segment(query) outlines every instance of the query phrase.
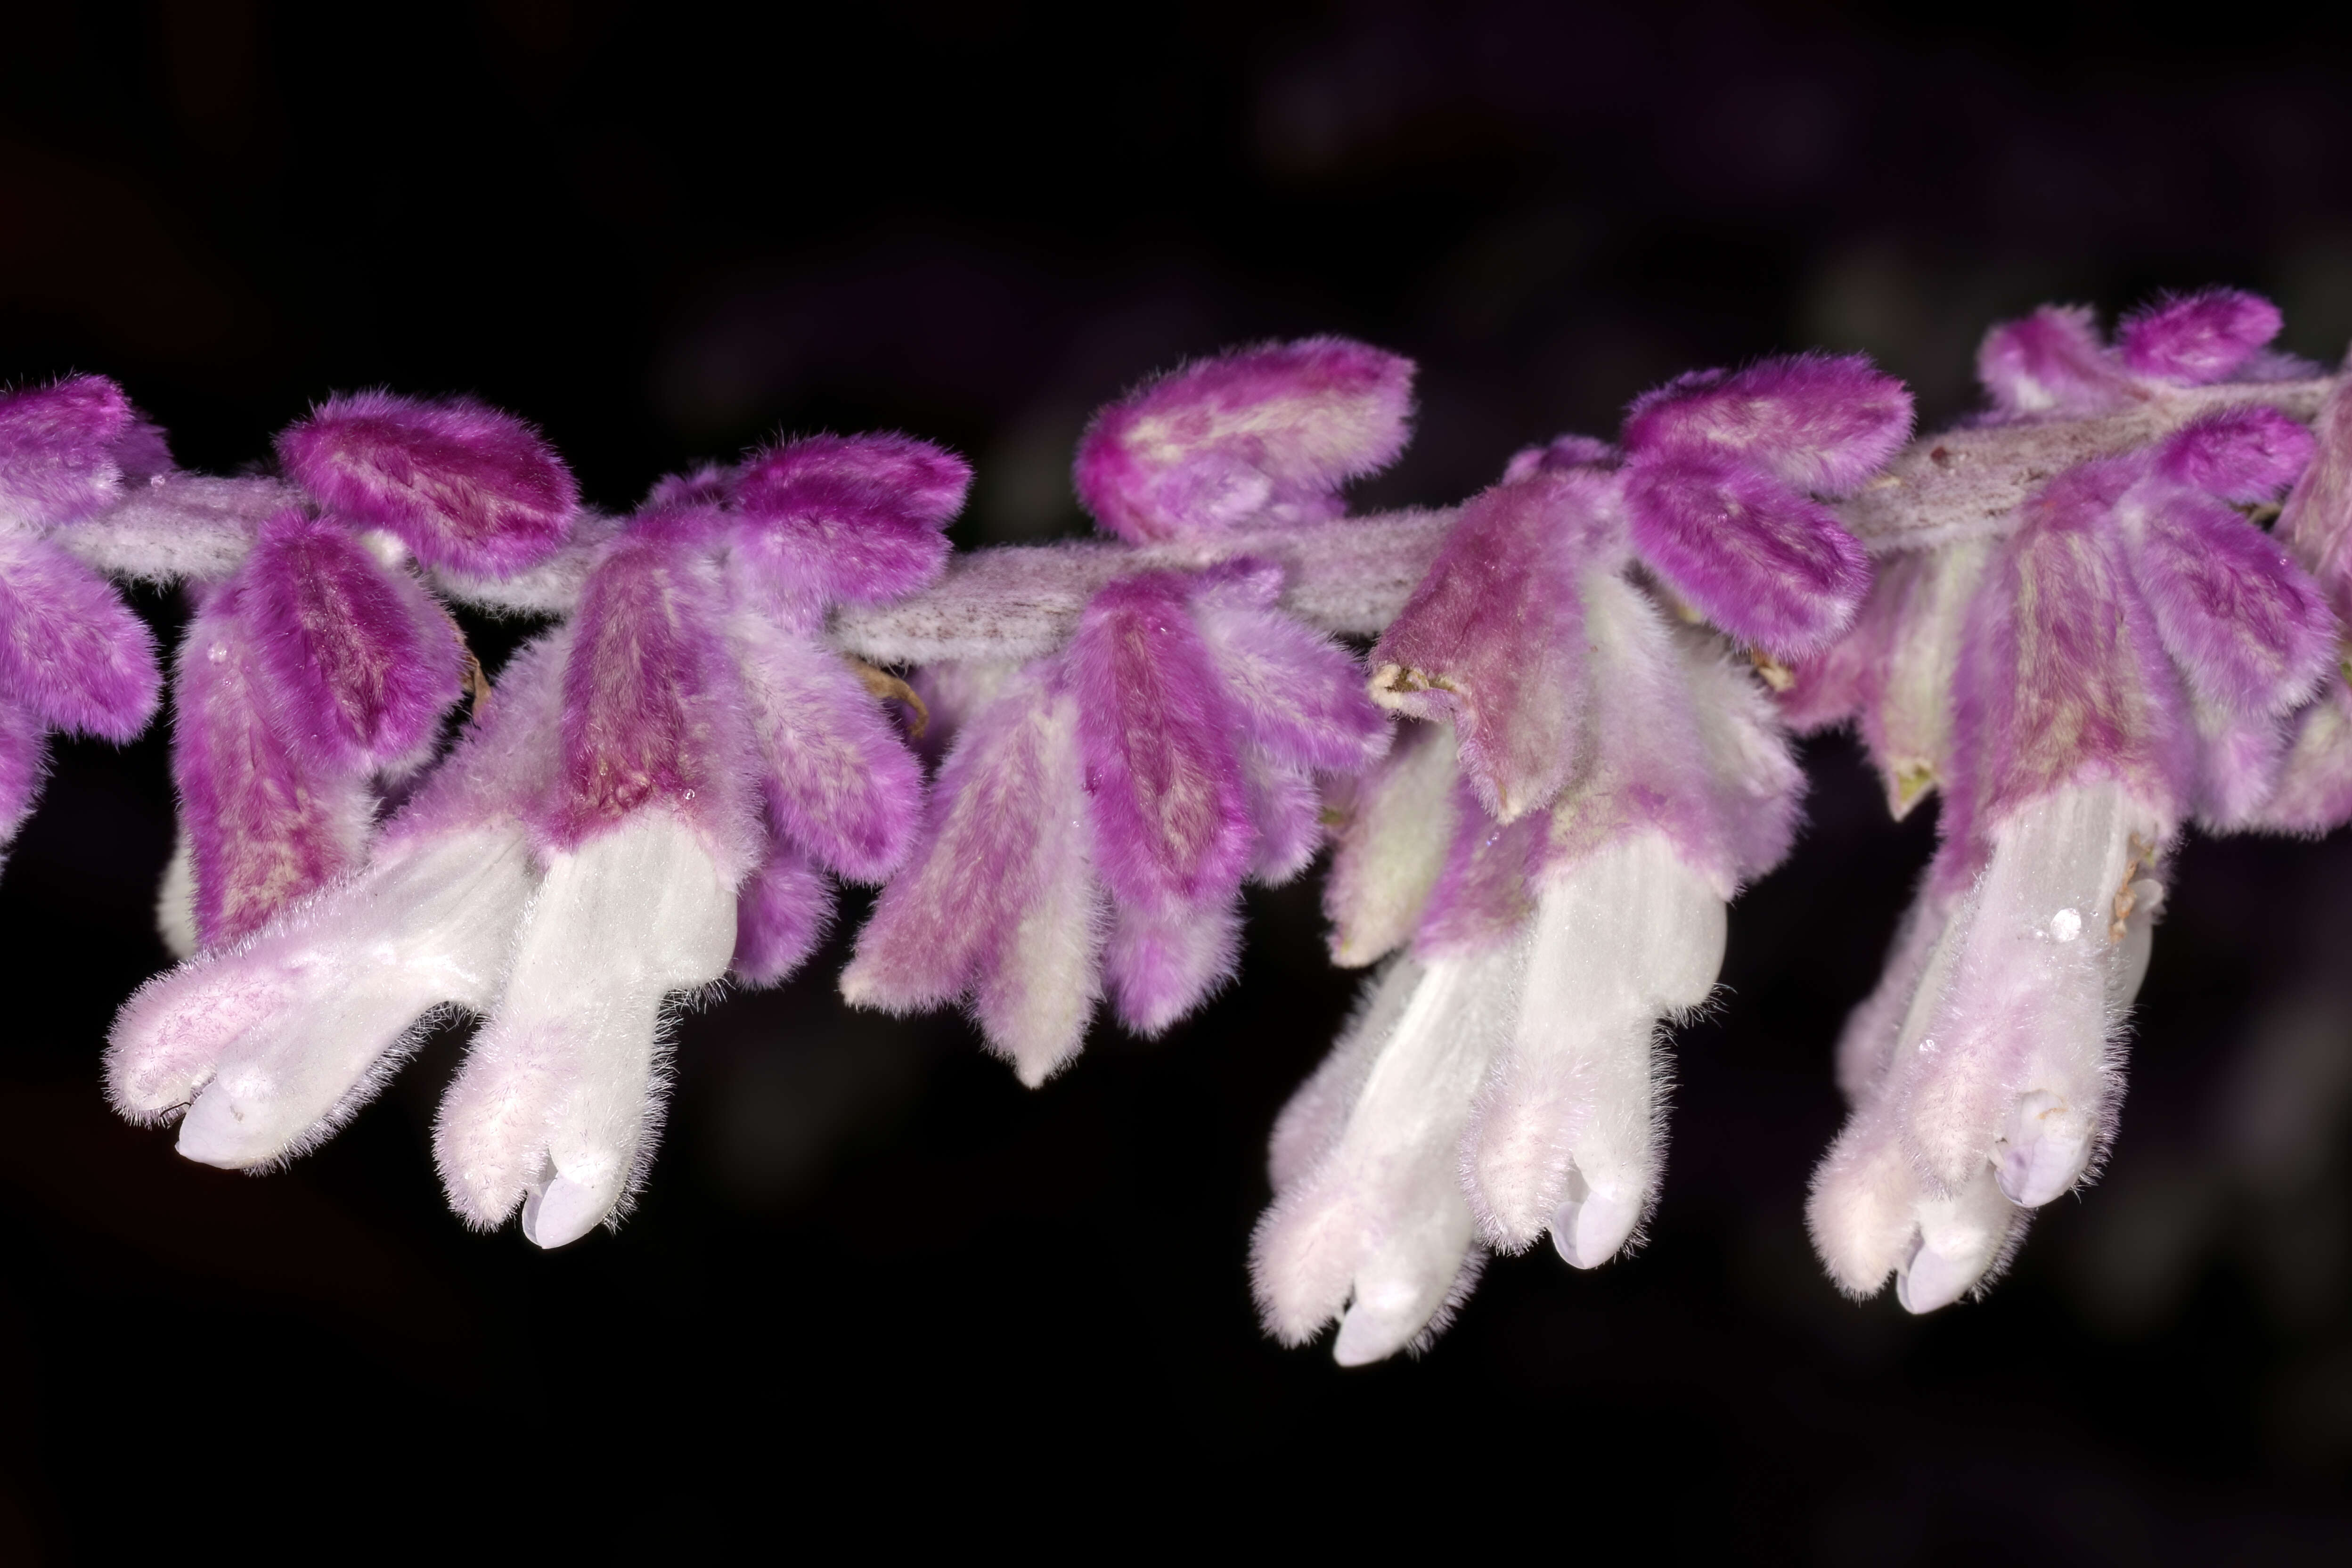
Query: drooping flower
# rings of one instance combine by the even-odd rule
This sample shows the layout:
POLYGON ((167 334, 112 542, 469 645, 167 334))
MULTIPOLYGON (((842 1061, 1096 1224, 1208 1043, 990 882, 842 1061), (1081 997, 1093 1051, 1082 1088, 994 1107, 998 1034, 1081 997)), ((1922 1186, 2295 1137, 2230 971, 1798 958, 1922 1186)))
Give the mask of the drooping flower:
POLYGON ((2272 824, 2291 737, 2333 661, 2337 625, 2320 586, 2239 509, 2273 500, 2307 467, 2324 382, 2265 349, 2280 321, 2266 300, 2220 290, 2166 301, 2125 321, 2114 346, 2100 342, 2089 311, 2048 308, 1988 335, 1979 365, 1996 411, 1964 428, 1919 440, 1843 510, 1857 533, 1891 559, 1849 637, 1797 673, 1790 717, 1808 728, 1855 715, 1899 816, 1932 789, 1943 796, 1939 847, 1875 992, 1852 1016, 1839 1047, 1839 1078, 1853 1114, 1817 1174, 1809 1213, 1816 1244, 1836 1283, 1859 1297, 1895 1281, 1912 1311, 1944 1306, 1997 1274, 2034 1209, 2094 1174, 2121 1100, 2123 1021, 2144 974, 2168 853, 2189 819, 2222 830, 2272 824))
POLYGON ((1802 781, 1755 668, 1685 605, 1767 657, 1806 653, 1838 635, 1868 589, 1868 562, 1818 498, 1852 491, 1901 443, 1910 423, 1907 394, 1861 361, 1801 358, 1685 378, 1633 405, 1620 448, 1576 437, 1518 456, 1501 484, 1465 504, 1434 565, 1373 653, 1375 697, 1423 721, 1378 772, 1348 793, 1328 897, 1335 960, 1360 964, 1405 946, 1371 982, 1357 1020, 1277 1121, 1269 1159, 1276 1196, 1254 1238, 1254 1278, 1266 1325, 1286 1342, 1304 1342, 1338 1317, 1337 1360, 1357 1365, 1423 1342, 1471 1289, 1487 1247, 1518 1252, 1548 1233, 1567 1262, 1591 1268, 1624 1248, 1654 1201, 1664 1162, 1664 1025, 1704 1005, 1723 955, 1727 900, 1787 852, 1802 781))
POLYGON ((1076 489, 1104 527, 1145 549, 1036 552, 1035 574, 1081 606, 1065 641, 1025 661, 947 674, 963 703, 914 859, 883 894, 841 984, 849 1001, 903 1013, 967 999, 990 1045, 1034 1086, 1074 1057, 1106 987, 1122 1022, 1156 1036, 1228 979, 1238 959, 1243 881, 1283 882, 1305 868, 1323 839, 1316 780, 1362 771, 1387 749, 1388 721, 1368 699, 1353 656, 1286 611, 1286 538, 1344 531, 1339 486, 1392 459, 1405 439, 1410 363, 1336 339, 1236 351, 1166 375, 1100 413, 1078 450, 1076 489))
POLYGON ((161 434, 141 420, 118 385, 100 376, 79 376, 48 386, 0 395, 0 858, 35 804, 44 776, 48 731, 58 729, 125 743, 142 731, 156 709, 162 682, 152 635, 110 584, 69 552, 73 531, 90 518, 120 503, 126 489, 147 479, 149 465, 164 465, 161 434))
POLYGON ((803 960, 830 914, 828 872, 866 881, 887 876, 904 858, 921 806, 920 771, 861 675, 824 644, 831 605, 887 601, 935 577, 970 476, 960 458, 905 437, 817 437, 780 445, 740 467, 664 483, 629 523, 590 545, 569 622, 517 655, 479 721, 385 830, 367 867, 231 949, 207 952, 143 989, 118 1019, 108 1065, 115 1104, 137 1121, 183 1120, 181 1152, 208 1163, 240 1168, 283 1161, 328 1133, 372 1093, 442 1007, 488 1014, 443 1108, 435 1145, 452 1205, 473 1224, 494 1226, 521 1206, 526 1235, 544 1247, 573 1241, 625 1206, 649 1162, 662 1110, 664 1015, 672 999, 734 973, 748 984, 774 984, 803 960))
POLYGON ((185 580, 196 607, 177 656, 173 756, 183 843, 162 914, 166 938, 179 953, 233 943, 363 862, 382 787, 411 775, 435 754, 444 720, 463 695, 467 657, 458 630, 425 580, 431 570, 502 577, 541 564, 562 547, 580 515, 575 486, 561 458, 523 421, 464 399, 433 403, 375 393, 333 398, 281 434, 277 445, 284 483, 245 497, 239 535, 213 560, 193 559, 174 523, 175 489, 147 499, 161 524, 114 530, 131 571, 185 580))

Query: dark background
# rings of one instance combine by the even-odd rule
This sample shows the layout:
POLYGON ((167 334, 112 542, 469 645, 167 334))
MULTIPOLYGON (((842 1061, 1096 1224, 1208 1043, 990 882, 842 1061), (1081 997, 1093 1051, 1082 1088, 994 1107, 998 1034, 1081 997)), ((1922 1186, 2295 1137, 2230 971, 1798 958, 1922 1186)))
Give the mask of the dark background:
MULTIPOLYGON (((1721 1017, 1684 1035, 1667 1187, 1647 1250, 1591 1276, 1543 1256, 1499 1262, 1433 1354, 1349 1374, 1259 1336, 1244 1269, 1269 1121, 1340 1022, 1355 982, 1323 963, 1316 881, 1254 895, 1243 983, 1157 1045, 1100 1027, 1076 1072, 1029 1093, 952 1016, 898 1024, 845 1011, 831 994, 840 942, 784 993, 735 997, 685 1025, 671 1129, 636 1217, 559 1255, 466 1232, 443 1208, 428 1152, 431 1110, 463 1045, 444 1037, 325 1150, 266 1180, 195 1168, 105 1110, 97 1058, 115 1004, 163 960, 148 912, 172 829, 162 731, 125 752, 69 742, 0 883, 0 1559, 362 1545, 413 1529, 449 1550, 500 1531, 652 1554, 748 1525, 781 1550, 833 1530, 1024 1546, 1114 1496, 1129 1510, 1098 1551, 1246 1517, 1345 1534, 1434 1525, 1469 1552, 1598 1551, 1619 1530, 1659 1553, 1822 1562, 2344 1562, 2352 1552, 2352 850, 2341 842, 2193 842, 2145 991, 2124 1135, 2104 1184, 2043 1216, 2016 1272, 1986 1301, 1921 1321, 1836 1297, 1811 1258, 1801 1219, 1806 1175, 1840 1120, 1828 1057, 1841 1016, 1866 990, 1933 827, 1889 825, 1852 743, 1814 744, 1812 825, 1793 858, 1735 908, 1721 1017)), ((0 25, 0 377, 106 371, 165 423, 186 465, 232 470, 329 389, 469 390, 541 421, 602 506, 625 507, 657 474, 786 429, 899 426, 955 444, 979 464, 965 545, 1076 529, 1065 465, 1087 411, 1144 372, 1239 339, 1329 331, 1369 337, 1423 363, 1421 435, 1366 500, 1449 501, 1489 480, 1514 447, 1570 428, 1608 433, 1627 397, 1677 370, 1804 345, 1867 349, 1913 383, 1931 420, 1965 410, 1983 326, 2052 297, 2121 309, 2159 287, 2234 282, 2280 300, 2291 348, 2334 362, 2352 337, 2352 78, 2342 36, 2245 7, 2175 34, 2117 6, 1938 24, 1864 7, 880 5, 718 14, 622 3, 279 6, 186 3, 10 7, 0 25)))

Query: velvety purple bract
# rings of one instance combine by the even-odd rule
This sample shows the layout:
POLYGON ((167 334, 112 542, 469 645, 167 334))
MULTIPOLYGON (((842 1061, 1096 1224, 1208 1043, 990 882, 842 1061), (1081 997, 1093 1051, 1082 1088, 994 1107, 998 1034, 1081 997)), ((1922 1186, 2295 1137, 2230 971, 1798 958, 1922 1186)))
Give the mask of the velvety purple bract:
POLYGON ((247 567, 242 598, 264 674, 279 710, 285 739, 319 766, 363 772, 390 764, 430 741, 442 715, 459 697, 463 653, 456 627, 408 574, 387 571, 347 529, 290 509, 265 524, 247 567))
MULTIPOLYGON (((1945 832, 1986 835, 2020 806, 2066 786, 2112 781, 2171 814, 2182 809, 2193 773, 2192 739, 2179 709, 2173 675, 2146 616, 2136 614, 2129 567, 2104 520, 2130 480, 2126 467, 2093 465, 2064 473, 2030 504, 2025 523, 2010 543, 1961 656, 1958 750, 1976 770, 1973 788, 1954 800, 1945 832)), ((1956 875, 1969 875, 1984 852, 1979 847, 1956 861, 1956 875)))
POLYGON ((573 644, 564 671, 561 789, 549 826, 559 843, 569 845, 656 802, 681 803, 713 787, 727 761, 715 714, 719 609, 715 577, 689 549, 665 538, 627 535, 614 544, 591 576, 574 620, 573 644))
POLYGON ((0 532, 0 695, 51 726, 126 743, 142 731, 157 708, 161 680, 152 635, 108 582, 45 540, 0 532))
POLYGON ((1088 606, 1070 655, 1089 802, 1103 877, 1117 896, 1137 902, 1195 900, 1209 890, 1238 886, 1247 854, 1250 826, 1229 718, 1218 700, 1220 682, 1207 647, 1191 617, 1183 579, 1156 573, 1126 579, 1105 589, 1088 606))
POLYGON ((874 604, 895 598, 929 584, 943 567, 950 549, 943 530, 961 508, 971 478, 969 465, 950 452, 902 435, 821 436, 783 443, 748 458, 736 478, 731 500, 735 511, 753 523, 744 547, 763 552, 780 583, 788 580, 806 595, 829 603, 874 604))
POLYGON ((2308 427, 2273 408, 2258 405, 2220 411, 2195 421, 2168 437, 2156 457, 2157 473, 2168 479, 2239 505, 2275 500, 2309 466, 2315 440, 2308 427))
POLYGON ((824 935, 831 916, 833 895, 821 872, 790 845, 778 845, 743 888, 738 905, 738 940, 729 973, 740 983, 754 989, 780 984, 801 967, 824 935))
POLYGON ((465 398, 431 402, 370 392, 336 396, 280 435, 277 447, 288 475, 330 509, 361 527, 382 529, 400 539, 426 564, 473 575, 499 576, 521 570, 545 558, 562 543, 579 512, 577 487, 568 468, 538 432, 518 418, 465 398))
POLYGON ((46 767, 47 727, 16 701, 0 695, 0 858, 4 856, 38 794, 46 767))
POLYGON ((78 376, 44 387, 0 395, 0 506, 12 506, 44 526, 77 522, 111 502, 120 492, 122 479, 112 449, 134 426, 135 415, 121 388, 104 376, 78 376))
POLYGON ((2087 307, 2044 306, 2027 318, 1989 330, 1978 353, 1978 376, 2000 414, 2012 416, 2053 413, 2082 416, 2111 411, 2135 400, 2130 379, 2112 359, 2099 339, 2095 317, 2087 307))
POLYGON ((2281 715, 2307 698, 2332 660, 2337 634, 2336 620, 2317 588, 2280 546, 2233 510, 2200 492, 2184 489, 2151 501, 2133 552, 2135 577, 2164 645, 2200 699, 2231 711, 2251 715, 2281 715))
POLYGON ((1580 578, 1603 531, 1614 480, 1573 470, 1543 469, 1489 489, 1466 503, 1436 563, 1373 650, 1378 699, 1415 718, 1452 721, 1465 766, 1487 812, 1506 823, 1548 803, 1564 783, 1574 759, 1583 690, 1580 578))
POLYGON ((1626 416, 1622 445, 1635 455, 1674 452, 1748 458, 1800 490, 1832 497, 1848 491, 1883 466, 1909 436, 1913 400, 1901 381, 1881 373, 1864 357, 1805 354, 1768 359, 1736 372, 1708 371, 1687 375, 1636 400, 1626 416))
POLYGON ((184 829, 192 847, 196 936, 205 948, 230 944, 258 930, 275 914, 357 865, 373 805, 362 773, 320 768, 286 738, 255 640, 242 577, 204 593, 179 650, 174 683, 173 766, 184 829))
POLYGON ((1698 611, 1730 634, 1782 657, 1801 656, 1822 646, 1845 627, 1867 592, 1871 569, 1864 551, 1825 508, 1745 465, 1680 454, 1634 466, 1626 481, 1626 502, 1633 547, 1698 611))
POLYGON ((1181 367, 1100 411, 1080 442, 1074 472, 1079 500, 1104 527, 1132 542, 1146 543, 1216 531, 1252 521, 1307 521, 1338 514, 1340 487, 1385 467, 1403 448, 1412 408, 1412 362, 1343 339, 1319 338, 1239 350, 1181 367))
POLYGON ((2159 301, 2125 318, 2118 327, 2116 346, 2123 363, 2136 374, 2192 385, 2208 384, 2230 377, 2277 336, 2283 326, 2283 315, 2273 301, 2242 290, 2216 289, 2159 301))
POLYGON ((2340 620, 2352 626, 2352 378, 2341 377, 2320 410, 2313 426, 2314 447, 2311 461, 2286 498, 2273 534, 2319 584, 2340 620))

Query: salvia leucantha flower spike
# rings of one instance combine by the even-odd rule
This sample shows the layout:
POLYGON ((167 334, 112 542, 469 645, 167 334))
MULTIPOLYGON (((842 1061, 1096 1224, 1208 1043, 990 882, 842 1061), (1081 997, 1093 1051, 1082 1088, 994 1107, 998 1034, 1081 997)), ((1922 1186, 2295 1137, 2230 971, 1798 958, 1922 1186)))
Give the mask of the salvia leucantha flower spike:
POLYGON ((582 553, 568 621, 516 656, 477 724, 384 830, 368 866, 236 944, 206 952, 134 996, 117 1023, 108 1067, 116 1104, 142 1121, 180 1114, 182 1152, 212 1163, 247 1168, 283 1160, 330 1131, 373 1092, 439 1009, 454 1005, 488 1015, 443 1107, 435 1146, 453 1206, 470 1222, 493 1226, 521 1207, 526 1234, 549 1247, 573 1240, 621 1209, 644 1174, 662 1112, 664 1006, 734 972, 746 984, 773 984, 803 961, 828 918, 827 872, 879 880, 903 858, 920 804, 920 771, 859 673, 823 642, 831 606, 894 597, 938 574, 970 475, 960 458, 904 437, 816 437, 662 485, 623 527, 598 529, 582 553))
POLYGON ((1860 1297, 1893 1278, 1910 1310, 1942 1307, 1998 1276, 2035 1209, 2093 1176, 2113 1135, 2122 1090, 2124 1021, 2146 970, 2169 853, 2183 827, 2326 829, 2349 808, 2335 593, 2347 526, 2340 397, 2310 368, 2267 351, 2280 317, 2264 300, 2219 290, 2158 303, 2103 342, 2087 310, 2048 309, 1989 334, 1979 363, 1993 411, 1965 427, 1918 442, 1846 509, 1849 521, 1886 563, 1872 599, 1846 641, 1801 669, 1788 694, 1792 719, 1810 728, 1855 714, 1899 816, 1932 789, 1943 796, 1939 847, 1875 992, 1849 1020, 1837 1061, 1852 1117, 1817 1173, 1809 1214, 1815 1242, 1835 1282, 1860 1297), (2302 477, 2293 520, 2268 534, 2253 521, 2302 477), (2313 464, 2315 415, 2326 452, 2313 464))
POLYGON ((1706 1000, 1732 892, 1787 852, 1801 784, 1783 731, 1857 717, 1898 813, 1939 792, 1945 847, 1840 1059, 1856 1116, 1818 1184, 1815 1232, 1840 1283, 1930 1307, 1983 1279, 2032 1207, 2091 1167, 2114 1115, 2116 1038, 2179 824, 2324 831, 2352 815, 2352 689, 2332 660, 2352 581, 2352 414, 2338 383, 2266 351, 2276 312, 2248 296, 2214 292, 2147 310, 2103 344, 2082 311, 2045 311, 1987 340, 1990 416, 1902 450, 1908 399, 1861 361, 1807 356, 1684 378, 1635 403, 1616 445, 1571 437, 1513 458, 1503 483, 1462 508, 1348 517, 1340 492, 1397 455, 1409 416, 1409 363, 1336 339, 1265 346, 1185 367, 1104 411, 1079 450, 1077 490, 1113 541, 994 550, 950 563, 941 531, 967 481, 960 461, 906 437, 815 438, 664 483, 625 523, 579 510, 562 463, 525 426, 472 405, 341 398, 283 438, 277 474, 224 480, 181 473, 108 384, 86 380, 0 402, 9 802, 20 816, 48 725, 127 738, 153 705, 152 659, 133 616, 70 563, 194 590, 199 612, 178 665, 184 838, 163 911, 195 957, 125 1007, 108 1063, 117 1104, 214 1163, 266 1167, 332 1131, 450 1006, 488 1015, 437 1129, 436 1152, 458 1212, 560 1246, 624 1208, 658 1131, 666 1009, 719 981, 771 984, 802 963, 829 915, 829 876, 888 881, 843 988, 895 1011, 961 1001, 1030 1082, 1067 1063, 1100 999, 1144 1033, 1167 1026, 1231 973, 1239 884, 1295 875, 1330 831, 1334 960, 1384 963, 1339 1047, 1279 1119, 1255 1274, 1269 1326, 1293 1341, 1339 1317, 1339 1358, 1368 1361, 1427 1337, 1467 1290, 1485 1250, 1552 1243, 1588 1268, 1637 1236, 1662 1169, 1663 1026, 1706 1000), (513 660, 436 763, 464 654, 436 598, 557 622, 513 660), (884 703, 928 695, 944 759, 930 794, 884 703), (1332 635, 1378 638, 1369 678, 1332 635))
POLYGON ((1503 483, 1468 502, 1427 577, 1374 650, 1376 696, 1422 721, 1379 773, 1349 792, 1328 893, 1337 960, 1360 964, 1402 946, 1371 983, 1357 1020, 1277 1121, 1269 1161, 1276 1195, 1253 1245, 1257 1296, 1271 1331, 1297 1343, 1339 1318, 1335 1357, 1349 1365, 1384 1357, 1433 1335, 1475 1282, 1485 1247, 1519 1251, 1548 1233, 1569 1263, 1591 1268, 1626 1247, 1654 1199, 1664 1164, 1662 1023, 1701 1006, 1716 982, 1731 896, 1787 853, 1802 781, 1766 690, 1724 637, 1676 612, 1689 605, 1756 647, 1790 656, 1821 647, 1851 619, 1869 584, 1867 557, 1820 500, 1860 485, 1908 434, 1911 401, 1899 384, 1855 359, 1796 358, 1683 379, 1633 405, 1619 447, 1572 436, 1515 458, 1503 483))

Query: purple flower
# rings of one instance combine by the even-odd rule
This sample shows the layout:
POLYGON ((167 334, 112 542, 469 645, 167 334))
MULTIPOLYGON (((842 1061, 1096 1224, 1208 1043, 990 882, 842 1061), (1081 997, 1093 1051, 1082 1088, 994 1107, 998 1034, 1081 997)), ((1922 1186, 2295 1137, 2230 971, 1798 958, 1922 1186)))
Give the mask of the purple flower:
MULTIPOLYGON (((1893 1276, 1907 1308, 1932 1310, 1996 1276, 2035 1208, 2094 1174, 2121 1099, 2123 1020, 2143 975, 2168 854, 2189 817, 2224 830, 2313 816, 2280 807, 2291 739, 2324 724, 2338 627, 2326 594, 2282 544, 2234 509, 2274 500, 2310 463, 2321 385, 2263 349, 2279 326, 2276 310, 2249 295, 2215 291, 2166 302, 2126 321, 2114 349, 2099 342, 2089 311, 2051 308, 1990 333, 1979 362, 1997 413, 1964 429, 1919 440, 1844 509, 1858 533, 1890 559, 1847 639, 1801 668, 1788 700, 1794 721, 1811 728, 1855 714, 1899 816, 1932 789, 1943 795, 1942 843, 1875 993, 1853 1014, 1839 1048, 1839 1078, 1854 1112, 1816 1179, 1810 1214, 1816 1244, 1840 1287, 1866 1296, 1893 1276)), ((2307 509, 2284 537, 2310 561, 2351 521, 2341 504, 2307 509)))
POLYGON ((1358 1019, 1276 1123, 1270 1162, 1276 1197, 1255 1233, 1253 1274, 1266 1326, 1285 1342, 1304 1342, 1337 1317, 1336 1359, 1355 1365, 1427 1342, 1474 1286, 1486 1247, 1519 1252, 1548 1233, 1567 1262, 1594 1268, 1629 1245, 1653 1202, 1663 1168, 1664 1068, 1659 1026, 1706 1004, 1722 955, 1727 900, 1788 850, 1802 783, 1766 691, 1724 640, 1675 615, 1677 599, 1696 605, 1735 637, 1771 650, 1815 646, 1850 619, 1869 582, 1866 558, 1815 495, 1851 491, 1898 445, 1909 424, 1908 395, 1858 360, 1796 359, 1687 377, 1634 404, 1622 448, 1572 437, 1513 459, 1504 482, 1465 504, 1434 565, 1374 651, 1376 698, 1427 722, 1347 795, 1328 899, 1336 959, 1360 964, 1404 946, 1372 982, 1358 1019))
POLYGON ((1239 351, 1176 371, 1100 413, 1079 447, 1078 492, 1105 527, 1131 541, 1166 543, 1168 559, 1110 557, 1086 592, 1067 641, 1019 666, 963 676, 975 699, 946 754, 915 857, 882 896, 841 984, 849 1001, 903 1013, 967 999, 989 1043, 1036 1085, 1075 1056, 1106 987, 1123 1023, 1157 1036, 1231 977, 1238 958, 1243 881, 1283 882, 1305 868, 1323 838, 1316 780, 1361 771, 1386 750, 1389 730, 1349 653, 1284 612, 1284 565, 1246 552, 1255 543, 1339 517, 1338 486, 1391 459, 1404 440, 1411 364, 1337 339, 1239 351))

